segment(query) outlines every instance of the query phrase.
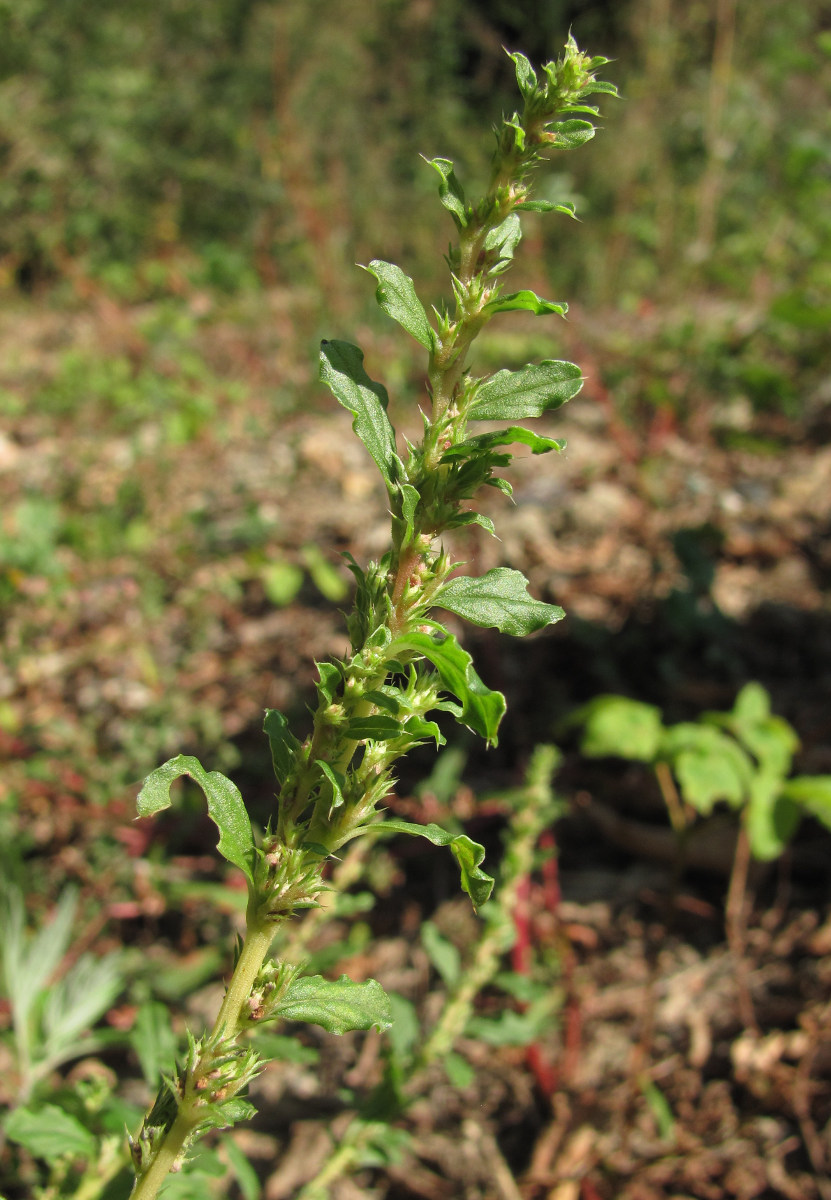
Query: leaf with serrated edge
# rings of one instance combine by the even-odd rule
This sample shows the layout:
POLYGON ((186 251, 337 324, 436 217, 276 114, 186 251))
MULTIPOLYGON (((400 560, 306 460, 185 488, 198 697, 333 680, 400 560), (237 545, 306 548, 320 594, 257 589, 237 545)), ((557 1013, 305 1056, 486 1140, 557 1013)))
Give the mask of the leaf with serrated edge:
POLYGON ((382 310, 395 320, 423 346, 428 350, 433 350, 435 336, 423 306, 416 293, 412 278, 406 275, 397 265, 380 260, 372 260, 367 269, 377 279, 376 300, 382 310))
POLYGON ((547 315, 551 314, 564 316, 568 310, 568 304, 548 301, 540 298, 533 291, 527 289, 497 298, 486 305, 484 311, 489 314, 494 314, 502 312, 519 311, 531 312, 535 315, 547 315))
POLYGON ((218 772, 206 772, 196 757, 179 755, 159 767, 146 778, 137 799, 138 816, 149 816, 171 806, 170 788, 172 783, 185 774, 198 784, 205 794, 209 814, 220 832, 217 848, 224 857, 243 871, 249 881, 253 883, 252 864, 254 853, 253 836, 249 817, 240 793, 232 781, 218 772))
POLYGON ((561 620, 565 615, 563 608, 536 600, 527 594, 528 582, 521 572, 506 568, 495 568, 480 577, 462 577, 453 579, 443 586, 435 599, 436 604, 477 625, 496 628, 514 636, 524 636, 561 620))
POLYGON ((388 397, 384 386, 370 379, 363 367, 364 355, 358 347, 343 341, 322 341, 320 355, 320 377, 338 401, 354 415, 353 429, 367 449, 379 468, 389 491, 393 491, 400 473, 400 461, 397 455, 394 430, 386 412, 388 397))
POLYGON ((546 360, 538 364, 529 364, 517 371, 501 370, 482 383, 475 392, 468 416, 474 420, 519 420, 540 416, 545 412, 560 406, 579 392, 583 381, 580 368, 570 362, 546 360))
POLYGON ((396 648, 413 650, 429 659, 438 672, 444 685, 461 703, 458 719, 486 739, 489 744, 496 745, 498 727, 506 708, 504 696, 500 692, 490 691, 473 669, 471 656, 462 648, 452 634, 439 641, 429 634, 413 631, 394 644, 396 648))
POLYGON ((354 1030, 367 1030, 374 1027, 383 1032, 393 1024, 389 1000, 384 990, 375 979, 358 984, 343 974, 337 981, 330 981, 321 976, 304 977, 295 980, 289 987, 274 1011, 274 1015, 290 1021, 303 1021, 319 1025, 331 1033, 339 1035, 354 1030))

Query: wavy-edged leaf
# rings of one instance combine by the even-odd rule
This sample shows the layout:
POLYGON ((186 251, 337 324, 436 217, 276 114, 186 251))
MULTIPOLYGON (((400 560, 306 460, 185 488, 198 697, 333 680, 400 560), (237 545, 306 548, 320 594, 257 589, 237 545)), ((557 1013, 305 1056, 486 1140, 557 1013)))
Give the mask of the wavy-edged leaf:
POLYGON ((519 311, 531 312, 535 315, 547 315, 551 314, 564 316, 568 310, 568 304, 548 301, 540 298, 531 290, 526 289, 508 295, 499 297, 486 305, 484 311, 490 314, 494 314, 502 312, 519 311))
POLYGON ((382 1032, 392 1025, 392 1016, 389 999, 381 985, 374 979, 358 984, 343 974, 337 981, 330 981, 321 976, 304 977, 294 980, 274 1010, 274 1015, 286 1020, 303 1021, 319 1025, 329 1032, 338 1035, 354 1030, 367 1030, 374 1027, 382 1032))
POLYGON ((456 712, 457 719, 482 736, 490 745, 496 745, 498 728, 506 707, 504 695, 486 687, 473 668, 471 657, 451 634, 439 640, 430 634, 414 631, 396 641, 396 649, 408 649, 428 658, 436 669, 444 685, 460 702, 460 708, 456 712))
POLYGON ((146 778, 137 799, 138 816, 149 816, 171 806, 170 787, 174 781, 185 775, 191 778, 199 785, 206 797, 209 814, 220 832, 217 848, 224 857, 243 871, 249 881, 253 883, 252 867, 254 855, 254 844, 250 820, 240 793, 233 782, 219 772, 206 772, 196 757, 179 755, 159 767, 146 778))
POLYGON ((569 362, 553 360, 546 360, 538 364, 528 364, 517 371, 501 370, 480 384, 474 395, 468 414, 472 420, 519 420, 541 416, 544 412, 557 408, 577 394, 582 386, 583 378, 579 367, 569 362))
POLYGON ((401 472, 401 465, 396 451, 395 434, 387 413, 388 396, 384 386, 370 379, 363 367, 364 355, 359 348, 348 342, 333 340, 322 342, 320 354, 320 379, 330 389, 337 400, 354 416, 353 429, 367 449, 379 468, 389 491, 393 491, 401 472))
POLYGON ((488 900, 495 881, 480 867, 485 855, 484 848, 465 835, 454 835, 435 824, 422 825, 398 819, 385 820, 368 827, 367 832, 403 833, 423 837, 436 846, 449 847, 460 868, 462 889, 470 896, 474 906, 478 907, 488 900))
POLYGON ((512 212, 497 226, 490 230, 486 236, 483 244, 486 251, 498 250, 500 264, 508 264, 513 258, 514 252, 522 237, 522 230, 520 220, 517 214, 512 212))
POLYGON ((470 216, 469 209, 465 201, 464 191, 455 174, 453 161, 441 158, 427 160, 440 176, 439 193, 441 203, 451 214, 458 228, 461 229, 467 226, 470 216))
POLYGON ((375 296, 380 308, 396 321, 427 350, 432 350, 435 343, 435 334, 429 322, 426 312, 417 295, 412 278, 406 275, 397 265, 380 260, 372 260, 367 269, 378 281, 375 296))
POLYGON ((520 426, 512 426, 508 428, 475 436, 450 447, 442 456, 441 462, 445 463, 461 458, 467 458, 481 451, 486 451, 499 446, 517 444, 527 445, 535 456, 554 450, 560 452, 566 447, 565 439, 557 439, 541 436, 520 426))
POLYGON ((481 577, 458 577, 451 580, 441 588, 435 599, 436 604, 477 625, 496 628, 514 636, 525 636, 560 620, 566 615, 562 608, 532 598, 528 593, 528 581, 521 572, 507 568, 494 568, 481 577))
POLYGON ((264 718, 263 729, 269 740, 272 762, 276 777, 281 786, 285 783, 294 763, 294 756, 300 745, 299 741, 291 732, 285 717, 277 709, 266 709, 264 718))

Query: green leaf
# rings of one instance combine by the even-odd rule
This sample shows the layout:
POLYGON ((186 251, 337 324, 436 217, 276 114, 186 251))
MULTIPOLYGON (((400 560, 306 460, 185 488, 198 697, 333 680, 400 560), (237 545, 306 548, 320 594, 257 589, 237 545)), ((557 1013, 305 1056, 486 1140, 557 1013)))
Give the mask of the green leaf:
POLYGON ((442 1065, 452 1086, 458 1090, 462 1090, 474 1083, 477 1073, 467 1060, 457 1053, 452 1051, 443 1056, 442 1065))
POLYGON ((419 491, 412 484, 400 484, 398 489, 401 499, 401 516, 404 522, 405 528, 404 544, 411 542, 415 531, 415 516, 420 497, 419 491))
POLYGON ((831 829, 831 775, 823 776, 798 776, 785 782, 781 793, 789 800, 798 805, 818 820, 827 828, 831 829))
POLYGON ((513 311, 526 311, 538 315, 545 315, 552 314, 564 316, 568 310, 568 305, 564 303, 556 303, 541 299, 532 290, 523 290, 492 300, 486 305, 484 311, 491 314, 513 311))
POLYGON ((466 227, 469 220, 469 211, 465 201, 464 191, 455 174, 452 161, 441 158, 427 160, 440 176, 439 193, 441 202, 453 217, 454 221, 459 229, 466 227))
POLYGON ((492 745, 496 745, 498 727, 506 708, 504 696, 487 688, 473 669, 471 657, 451 634, 440 640, 429 634, 413 631, 393 644, 396 648, 409 649, 428 658, 436 669, 444 685, 462 703, 456 717, 492 745))
POLYGON ((397 455, 394 431, 386 412, 388 398, 386 390, 382 385, 371 380, 363 368, 364 355, 358 347, 346 342, 333 340, 322 342, 320 356, 320 378, 329 388, 337 400, 354 415, 353 429, 364 444, 379 468, 389 491, 393 491, 401 471, 401 465, 397 455))
POLYGON ((391 716, 384 714, 378 714, 354 718, 348 721, 344 731, 348 737, 355 741, 368 740, 380 741, 393 739, 402 735, 403 729, 401 722, 391 716))
POLYGON ((550 212, 554 211, 571 217, 577 219, 574 205, 569 202, 556 203, 543 200, 531 200, 521 202, 516 205, 516 210, 523 211, 550 212))
POLYGON ((437 926, 432 922, 428 920, 422 923, 420 933, 422 944, 431 962, 448 988, 452 988, 458 981, 461 973, 461 958, 458 950, 455 945, 442 935, 437 926))
POLYGON ((373 824, 365 830, 369 833, 403 833, 426 838, 433 844, 442 847, 449 847, 460 867, 462 887, 477 908, 488 900, 495 881, 479 867, 485 856, 484 848, 465 835, 453 835, 435 824, 421 825, 394 818, 373 824))
POLYGON ((435 335, 423 306, 417 296, 412 278, 408 277, 397 265, 380 260, 372 260, 367 269, 377 280, 376 300, 382 310, 395 320, 423 346, 428 350, 432 350, 435 343, 435 335))
POLYGON ((747 827, 751 851, 755 858, 762 861, 771 861, 779 857, 794 834, 802 816, 801 808, 781 790, 781 781, 776 776, 762 773, 756 775, 750 783, 747 817, 747 827))
POLYGON ((328 600, 334 603, 342 601, 348 593, 349 587, 338 571, 329 560, 317 544, 311 543, 303 546, 301 553, 312 580, 320 593, 328 600))
POLYGON ((345 781, 343 776, 337 772, 326 762, 318 759, 315 763, 321 770, 331 785, 332 791, 332 808, 337 808, 343 805, 344 799, 342 788, 345 781))
POLYGON ((563 608, 533 599, 527 592, 528 582, 521 572, 506 568, 494 568, 480 578, 462 577, 452 579, 440 589, 435 599, 436 604, 480 626, 491 627, 515 636, 523 636, 561 620, 565 615, 563 608))
POLYGON ((476 391, 468 415, 473 420, 514 420, 540 416, 545 412, 560 406, 579 392, 583 381, 580 368, 569 362, 547 360, 539 364, 529 364, 517 371, 502 370, 483 382, 476 391))
POLYGON ((259 1177, 245 1154, 232 1137, 228 1137, 223 1144, 223 1148, 244 1200, 259 1200, 262 1195, 262 1189, 259 1177))
POLYGON ((661 756, 672 762, 684 799, 703 815, 708 814, 717 802, 723 801, 738 809, 745 802, 754 772, 753 762, 736 741, 720 730, 708 725, 684 722, 671 727, 665 734, 660 749, 661 756))
POLYGON ((96 1153, 96 1141, 92 1134, 75 1118, 57 1106, 48 1104, 36 1110, 28 1108, 18 1108, 6 1119, 4 1127, 6 1135, 15 1142, 23 1146, 34 1156, 52 1164, 64 1157, 81 1157, 92 1159, 96 1153))
POLYGON ((445 463, 461 458, 467 458, 479 451, 485 451, 499 446, 520 443, 528 446, 535 456, 553 450, 562 451, 566 444, 564 440, 544 437, 519 426, 512 426, 506 429, 490 432, 470 438, 451 447, 443 454, 441 462, 445 463))
MULTIPOLYGON (((503 269, 513 258, 514 252, 522 237, 522 230, 520 220, 517 214, 512 212, 497 226, 489 231, 485 238, 483 245, 486 251, 498 250, 499 254, 497 266, 503 269)), ((491 268, 491 274, 496 273, 495 268, 491 268)))
POLYGON ((166 1005, 160 1002, 151 1000, 143 1004, 139 1009, 132 1029, 129 1034, 129 1042, 139 1061, 145 1081, 151 1086, 157 1086, 162 1072, 172 1070, 177 1050, 177 1039, 171 1025, 170 1011, 166 1005))
POLYGON ((583 725, 584 731, 581 747, 583 753, 592 757, 614 756, 637 761, 652 762, 655 758, 662 740, 663 728, 660 710, 653 706, 621 696, 603 695, 595 698, 571 716, 567 723, 583 725))
POLYGON ((525 55, 518 52, 514 53, 508 52, 509 56, 515 65, 517 84, 524 99, 531 99, 537 87, 537 76, 530 62, 525 55))
POLYGON ((146 778, 137 799, 138 816, 149 816, 171 806, 170 788, 172 783, 183 775, 191 777, 202 789, 206 797, 209 814, 220 832, 217 848, 226 859, 241 869, 249 881, 253 883, 252 869, 254 854, 253 836, 249 817, 239 791, 229 779, 218 772, 207 772, 194 756, 179 755, 159 767, 146 778))
POLYGON ((492 520, 485 515, 473 512, 463 512, 455 514, 448 522, 446 529, 457 528, 475 524, 483 528, 493 536, 496 536, 495 527, 492 520))
POLYGON ((308 1022, 320 1025, 329 1032, 338 1035, 353 1030, 367 1030, 374 1027, 381 1031, 388 1029, 392 1021, 389 999, 379 982, 371 980, 358 984, 343 975, 336 981, 330 981, 321 976, 304 977, 296 980, 291 984, 275 1010, 275 1014, 287 1020, 308 1022))
POLYGON ((285 717, 276 709, 266 709, 265 714, 263 728, 269 740, 272 761, 275 774, 280 786, 284 784, 289 775, 294 763, 294 756, 300 745, 299 741, 290 731, 285 717))
POLYGON ((553 144, 554 148, 575 148, 584 144, 595 136, 595 128, 591 122, 575 119, 552 123, 547 128, 556 135, 557 141, 553 144))
POLYGON ((328 704, 332 704, 339 690, 343 677, 340 667, 334 663, 325 662, 315 663, 319 677, 318 691, 325 699, 328 704))

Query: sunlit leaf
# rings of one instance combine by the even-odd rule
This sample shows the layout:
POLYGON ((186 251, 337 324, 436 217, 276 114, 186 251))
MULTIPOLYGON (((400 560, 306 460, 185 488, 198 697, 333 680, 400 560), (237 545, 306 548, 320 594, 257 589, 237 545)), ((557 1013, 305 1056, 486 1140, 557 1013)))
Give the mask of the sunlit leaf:
POLYGON ((483 382, 475 393, 469 414, 474 420, 518 420, 540 416, 545 412, 559 407, 579 392, 583 382, 580 368, 574 364, 561 361, 547 360, 538 364, 529 364, 517 371, 501 370, 483 382))
POLYGON ((427 317, 425 310, 415 291, 413 280, 394 264, 379 260, 372 260, 367 269, 377 279, 376 299, 382 310, 395 320, 425 348, 431 350, 435 343, 435 335, 427 317))
POLYGON ((209 814, 220 832, 217 848, 224 857, 243 871, 249 881, 253 883, 252 867, 254 854, 253 837, 250 820, 240 793, 232 781, 218 772, 207 772, 194 756, 179 755, 159 767, 146 778, 137 799, 138 816, 149 816, 169 807, 171 803, 170 788, 173 782, 183 776, 189 776, 199 785, 206 797, 209 814))
POLYGON ((563 608, 533 599, 528 593, 528 580, 518 571, 506 568, 495 568, 480 577, 461 577, 453 579, 443 586, 436 598, 436 604, 480 626, 496 628, 503 632, 516 636, 524 636, 561 620, 565 615, 563 608))
POLYGON ((359 348, 347 342, 334 340, 321 343, 320 360, 320 378, 329 388, 337 400, 354 415, 353 430, 364 444, 379 468, 389 491, 393 491, 400 474, 400 461, 397 456, 394 431, 386 412, 388 397, 384 387, 370 379, 363 367, 364 355, 359 348))
POLYGON ((440 640, 430 634, 414 631, 397 641, 394 645, 411 650, 428 658, 436 669, 444 685, 459 701, 458 719, 492 744, 496 745, 498 727, 506 708, 504 696, 487 688, 473 669, 471 657, 451 634, 440 640))
POLYGON ((321 976, 301 977, 291 984, 275 1010, 275 1014, 287 1020, 315 1023, 333 1034, 342 1034, 352 1030, 367 1030, 375 1026, 380 1032, 390 1027, 392 1019, 388 997, 379 983, 373 979, 358 984, 343 974, 338 981, 330 981, 321 976))

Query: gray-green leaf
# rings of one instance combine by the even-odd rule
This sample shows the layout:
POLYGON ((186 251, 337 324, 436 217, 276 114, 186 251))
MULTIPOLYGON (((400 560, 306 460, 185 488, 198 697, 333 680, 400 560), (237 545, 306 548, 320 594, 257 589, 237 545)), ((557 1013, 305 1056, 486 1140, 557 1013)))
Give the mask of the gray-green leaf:
POLYGON ((33 1155, 50 1163, 54 1163, 64 1157, 82 1157, 90 1159, 94 1156, 96 1144, 93 1135, 75 1118, 56 1105, 45 1105, 39 1109, 19 1108, 8 1117, 4 1126, 6 1135, 12 1140, 23 1146, 33 1155))
POLYGON ((364 355, 358 347, 343 341, 322 341, 320 356, 320 377, 339 402, 354 415, 353 429, 364 444, 379 468, 389 491, 393 491, 400 474, 401 465, 396 451, 395 434, 387 413, 388 396, 385 388, 370 379, 363 367, 364 355))
POLYGON ((469 413, 470 418, 476 420, 518 420, 540 416, 545 412, 559 407, 579 392, 583 381, 580 368, 570 362, 547 360, 537 364, 529 364, 517 371, 502 370, 483 382, 476 391, 469 413))
POLYGON ((375 293, 377 302, 384 312, 395 320, 423 346, 431 351, 435 341, 434 331, 430 325, 424 308, 416 293, 412 278, 406 275, 397 265, 380 260, 372 260, 367 269, 379 282, 375 293))
POLYGON ((170 787, 174 781, 184 775, 191 777, 202 789, 206 797, 209 814, 220 832, 217 848, 224 857, 243 871, 249 881, 253 883, 254 844, 250 820, 240 793, 232 781, 218 772, 206 772, 196 757, 179 755, 159 767, 146 778, 137 799, 138 816, 149 816, 171 806, 170 787))
POLYGON ((378 981, 370 980, 359 984, 342 975, 337 981, 330 981, 321 976, 304 977, 294 980, 275 1010, 275 1014, 287 1020, 308 1022, 319 1025, 331 1033, 340 1035, 352 1030, 367 1030, 374 1027, 381 1031, 388 1029, 392 1022, 389 999, 378 981))
POLYGON ((527 592, 528 582, 521 572, 506 568, 494 568, 481 577, 461 577, 453 579, 443 586, 436 598, 436 604, 480 626, 495 627, 501 631, 516 636, 523 636, 561 620, 565 615, 563 608, 533 599, 527 592))

